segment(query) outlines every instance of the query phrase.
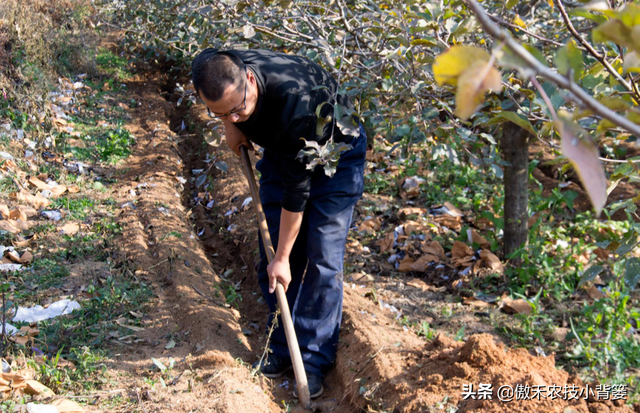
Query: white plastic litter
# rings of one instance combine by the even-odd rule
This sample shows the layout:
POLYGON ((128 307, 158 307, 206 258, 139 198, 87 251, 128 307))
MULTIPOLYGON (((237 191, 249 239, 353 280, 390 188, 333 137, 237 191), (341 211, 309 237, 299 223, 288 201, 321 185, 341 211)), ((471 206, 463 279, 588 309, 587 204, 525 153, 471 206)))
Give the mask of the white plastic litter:
POLYGON ((8 323, 5 323, 5 330, 7 335, 13 335, 17 333, 18 331, 18 329, 14 326, 8 323))
POLYGON ((216 201, 212 200, 208 202, 206 206, 208 208, 212 208, 215 202, 216 201))
POLYGON ((252 200, 253 201, 252 197, 247 197, 243 202, 241 206, 241 210, 242 209, 246 207, 251 204, 252 200))
POLYGON ((27 412, 30 413, 59 413, 59 411, 56 406, 52 405, 45 404, 27 403, 27 412))
POLYGON ((408 179, 407 177, 403 185, 403 189, 407 189, 417 187, 421 184, 425 182, 426 181, 422 178, 415 176, 409 178, 408 179))
POLYGON ((43 216, 50 220, 57 221, 58 221, 62 218, 61 213, 60 211, 42 211, 41 214, 43 216))
POLYGON ((56 317, 62 315, 69 314, 74 311, 81 308, 80 304, 76 301, 72 301, 68 299, 64 299, 53 303, 45 309, 45 308, 39 305, 29 308, 19 307, 15 316, 13 319, 14 322, 36 322, 56 317))
POLYGON ((18 271, 23 269, 23 266, 20 264, 0 264, 0 271, 18 271))
POLYGON ((15 158, 12 155, 6 152, 0 152, 0 158, 5 159, 12 160, 15 158))

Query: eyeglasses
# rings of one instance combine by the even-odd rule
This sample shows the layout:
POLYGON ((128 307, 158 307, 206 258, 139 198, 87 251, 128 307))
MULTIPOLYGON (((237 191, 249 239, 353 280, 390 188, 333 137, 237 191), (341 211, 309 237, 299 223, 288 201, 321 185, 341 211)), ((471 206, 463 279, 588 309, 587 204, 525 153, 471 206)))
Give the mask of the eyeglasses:
POLYGON ((244 77, 245 85, 244 96, 242 106, 241 108, 235 109, 225 114, 220 115, 216 115, 210 111, 210 110, 207 105, 207 111, 210 118, 224 118, 229 116, 233 114, 236 114, 242 111, 246 108, 246 103, 247 85, 248 81, 247 74, 247 70, 245 65, 245 79, 244 77))

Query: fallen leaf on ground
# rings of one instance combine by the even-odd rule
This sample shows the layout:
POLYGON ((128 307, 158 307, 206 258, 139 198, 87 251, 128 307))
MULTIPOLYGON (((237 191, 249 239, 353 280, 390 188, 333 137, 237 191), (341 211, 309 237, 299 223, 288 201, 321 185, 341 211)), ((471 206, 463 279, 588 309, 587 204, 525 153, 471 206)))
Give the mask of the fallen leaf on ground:
POLYGON ((485 248, 489 248, 490 244, 485 238, 478 234, 475 230, 471 228, 472 229, 468 229, 467 233, 468 237, 470 243, 475 243, 479 245, 480 247, 485 248))
POLYGON ((15 224, 16 221, 0 220, 0 230, 1 230, 14 234, 20 233, 22 231, 15 224))
POLYGON ((494 271, 501 273, 503 272, 504 268, 499 258, 488 250, 485 249, 480 252, 480 256, 482 267, 488 268, 494 271))
POLYGON ((31 177, 28 181, 30 184, 38 189, 43 190, 49 190, 50 188, 46 183, 35 177, 31 177))
POLYGON ((374 277, 369 274, 362 272, 356 272, 358 273, 353 273, 352 272, 351 277, 354 282, 367 282, 374 281, 374 277))
POLYGON ((63 226, 59 228, 59 231, 64 234, 69 235, 74 235, 80 231, 80 227, 78 223, 68 223, 63 226))
POLYGON ((381 223, 379 219, 380 218, 375 217, 371 218, 370 216, 369 218, 367 218, 359 225, 358 230, 359 231, 371 232, 379 230, 381 227, 381 223))
POLYGON ((482 230, 483 230, 494 227, 494 223, 492 221, 485 217, 480 217, 482 218, 477 219, 475 223, 476 227, 477 227, 482 230))
POLYGON ((403 224, 403 228, 406 235, 417 234, 419 234, 425 232, 424 224, 423 226, 422 224, 412 221, 408 221, 403 224))
POLYGON ((401 208, 398 212, 398 218, 401 219, 406 219, 408 216, 413 215, 424 216, 428 214, 428 210, 424 208, 412 207, 407 207, 405 208, 401 208))
POLYGON ((445 203, 444 201, 444 206, 449 210, 449 214, 455 216, 461 217, 465 214, 464 213, 452 204, 450 202, 446 201, 445 203))
MULTIPOLYGON (((37 329, 26 326, 22 326, 18 332, 14 335, 9 336, 9 340, 25 346, 35 337, 39 334, 39 330, 37 329)), ((63 364, 57 364, 61 366, 63 364)))
POLYGON ((512 299, 505 295, 502 298, 503 305, 502 308, 503 311, 509 314, 530 314, 533 309, 530 303, 525 300, 521 299, 512 300, 512 299))
POLYGON ((6 220, 10 219, 10 212, 7 206, 8 205, 0 204, 0 215, 2 218, 2 219, 6 220))
POLYGON ((10 260, 16 263, 21 264, 25 264, 31 262, 33 259, 33 255, 28 251, 24 252, 21 257, 16 251, 11 251, 6 254, 6 255, 10 260))
POLYGON ((24 205, 21 205, 16 208, 25 214, 27 218, 31 218, 37 215, 38 213, 36 209, 32 207, 24 205))
POLYGON ((553 336, 554 340, 561 342, 565 341, 566 337, 570 330, 567 328, 561 327, 557 327, 554 329, 553 336))
POLYGON ((443 248, 438 241, 424 241, 420 246, 420 248, 423 253, 433 255, 441 259, 445 259, 445 252, 443 248))
POLYGON ((394 231, 390 231, 392 232, 387 233, 384 238, 378 240, 378 241, 374 244, 380 248, 380 253, 384 253, 389 251, 392 250, 393 246, 395 242, 395 236, 394 231))
POLYGON ((438 262, 440 261, 439 257, 436 256, 431 254, 427 254, 422 256, 417 260, 413 263, 411 265, 412 270, 420 272, 425 272, 427 269, 430 263, 434 262, 438 262))
POLYGON ((67 191, 71 194, 77 193, 81 190, 75 185, 73 185, 69 187, 68 186, 67 191))
POLYGON ((14 247, 23 248, 29 246, 32 240, 35 239, 35 235, 28 237, 23 237, 19 235, 15 237, 15 238, 12 242, 12 243, 14 247))
POLYGON ((465 297, 463 300, 463 304, 468 305, 479 307, 489 307, 492 305, 484 301, 478 299, 474 297, 465 297))
POLYGON ((412 271, 414 270, 412 266, 414 262, 414 260, 408 255, 406 255, 402 261, 400 261, 399 265, 398 270, 402 272, 407 272, 412 271))
POLYGON ((9 212, 9 218, 7 219, 14 220, 18 220, 27 221, 28 218, 24 212, 18 209, 13 210, 9 212))
POLYGON ((459 241, 456 241, 453 246, 452 251, 452 256, 451 263, 457 267, 467 267, 473 264, 473 259, 474 253, 472 249, 467 245, 459 241))
POLYGON ((51 193, 53 197, 58 197, 65 193, 67 191, 67 187, 63 185, 57 185, 57 186, 50 188, 51 193))
POLYGON ((591 298, 595 300, 596 299, 604 298, 605 296, 595 285, 591 285, 587 290, 587 295, 591 298))
POLYGON ((53 391, 39 382, 35 380, 26 380, 24 393, 32 395, 40 395, 40 394, 44 395, 46 394, 50 395, 54 395, 53 391))
POLYGON ((27 191, 23 189, 19 192, 11 194, 11 197, 19 201, 27 203, 32 206, 38 209, 46 207, 52 202, 49 199, 45 198, 40 194, 32 195, 27 191))
POLYGON ((59 399, 52 402, 52 404, 57 408, 59 413, 83 413, 84 409, 77 403, 73 401, 63 399, 59 399))
POLYGON ((415 278, 405 283, 408 285, 418 289, 424 292, 428 290, 429 289, 427 284, 422 280, 417 278, 415 278))
POLYGON ((448 228, 453 230, 458 231, 462 228, 462 225, 460 217, 456 217, 444 214, 446 215, 439 215, 434 218, 437 223, 448 228))

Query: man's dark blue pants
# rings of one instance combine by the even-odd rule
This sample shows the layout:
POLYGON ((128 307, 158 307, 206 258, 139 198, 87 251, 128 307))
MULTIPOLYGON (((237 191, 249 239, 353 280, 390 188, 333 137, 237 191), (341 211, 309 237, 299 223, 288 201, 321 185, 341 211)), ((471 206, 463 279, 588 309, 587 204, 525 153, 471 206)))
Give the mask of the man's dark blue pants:
MULTIPOLYGON (((322 167, 317 167, 312 180, 310 196, 305 209, 301 229, 290 255, 292 279, 286 294, 306 371, 323 378, 334 361, 337 350, 338 336, 342 315, 343 283, 343 265, 346 241, 355 205, 362 195, 364 186, 363 177, 367 139, 361 126, 361 136, 352 142, 354 148, 342 154, 335 175, 330 178, 325 175, 322 167)), ((263 158, 255 166, 261 172, 260 185, 260 195, 274 247, 277 247, 281 209, 280 203, 283 193, 281 178, 278 172, 278 157, 273 152, 265 151, 263 158)), ((268 284, 267 261, 263 246, 260 239, 261 260, 258 271, 259 283, 270 311, 269 326, 277 307, 276 293, 268 294, 268 284)), ((277 328, 272 335, 270 347, 275 356, 290 358, 282 322, 279 318, 277 328)))

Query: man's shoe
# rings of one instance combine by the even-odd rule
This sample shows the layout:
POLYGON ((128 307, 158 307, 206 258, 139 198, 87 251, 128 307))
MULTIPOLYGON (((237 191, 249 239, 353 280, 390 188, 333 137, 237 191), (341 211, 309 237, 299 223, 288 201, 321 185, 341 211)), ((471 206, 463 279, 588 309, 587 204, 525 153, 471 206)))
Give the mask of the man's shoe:
MULTIPOLYGON (((306 372, 307 380, 310 394, 310 398, 316 398, 322 395, 323 391, 322 378, 310 372, 306 372)), ((293 392, 294 397, 298 397, 297 392, 297 385, 296 385, 293 392)))
POLYGON ((261 373, 265 376, 269 378, 276 378, 280 377, 286 373, 287 371, 292 369, 292 364, 290 358, 284 358, 271 354, 269 354, 266 358, 262 360, 262 364, 260 366, 260 360, 257 361, 251 366, 255 369, 259 369, 261 373))

